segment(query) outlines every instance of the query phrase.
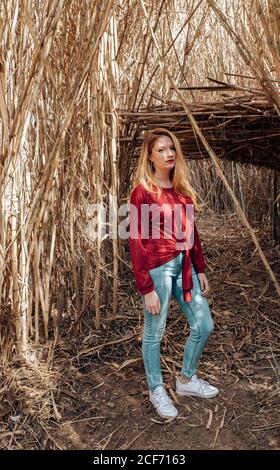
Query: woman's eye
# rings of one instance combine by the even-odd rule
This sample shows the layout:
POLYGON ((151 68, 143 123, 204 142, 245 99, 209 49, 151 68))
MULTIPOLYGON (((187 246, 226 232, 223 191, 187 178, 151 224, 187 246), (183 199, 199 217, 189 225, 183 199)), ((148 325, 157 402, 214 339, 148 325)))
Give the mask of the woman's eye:
MULTIPOLYGON (((161 154, 166 151, 163 149, 161 149, 157 151, 161 154)), ((169 149, 173 152, 176 152, 176 149, 174 148, 169 149)))

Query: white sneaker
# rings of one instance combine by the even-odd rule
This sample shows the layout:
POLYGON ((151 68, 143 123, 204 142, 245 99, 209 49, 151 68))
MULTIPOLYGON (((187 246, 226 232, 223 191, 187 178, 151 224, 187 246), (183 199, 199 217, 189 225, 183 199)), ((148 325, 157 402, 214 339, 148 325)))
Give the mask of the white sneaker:
POLYGON ((150 400, 159 415, 160 416, 164 418, 174 418, 178 416, 178 412, 176 408, 175 408, 164 387, 163 386, 159 386, 153 391, 150 390, 150 400))
POLYGON ((219 393, 218 389, 202 379, 198 379, 197 375, 195 374, 191 377, 191 381, 188 383, 182 383, 177 377, 176 384, 176 394, 182 396, 187 395, 191 395, 200 397, 205 398, 211 398, 215 396, 219 393))

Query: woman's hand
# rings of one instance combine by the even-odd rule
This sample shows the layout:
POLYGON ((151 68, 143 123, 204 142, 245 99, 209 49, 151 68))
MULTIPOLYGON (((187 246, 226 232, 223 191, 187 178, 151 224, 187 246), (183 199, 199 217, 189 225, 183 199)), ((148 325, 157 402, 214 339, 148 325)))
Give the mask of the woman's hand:
POLYGON ((154 289, 153 291, 149 293, 144 295, 144 298, 145 306, 149 313, 150 313, 153 315, 158 315, 160 312, 160 308, 161 308, 160 304, 160 300, 158 295, 156 291, 154 289))
POLYGON ((205 274, 203 273, 198 273, 198 277, 200 282, 200 285, 203 297, 209 290, 209 286, 208 281, 205 274))

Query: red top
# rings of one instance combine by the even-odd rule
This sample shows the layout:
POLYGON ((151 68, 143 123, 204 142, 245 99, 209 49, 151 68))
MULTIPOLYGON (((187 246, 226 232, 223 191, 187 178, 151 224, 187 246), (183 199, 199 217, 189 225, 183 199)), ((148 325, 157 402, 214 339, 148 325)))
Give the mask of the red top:
POLYGON ((154 285, 149 270, 159 266, 169 261, 175 257, 182 251, 184 252, 182 270, 182 282, 184 301, 189 303, 192 299, 191 291, 193 287, 191 261, 197 273, 205 272, 205 261, 203 251, 194 219, 194 206, 191 197, 178 195, 173 188, 162 188, 162 193, 160 197, 147 191, 142 184, 138 184, 133 190, 130 197, 130 225, 129 240, 131 259, 137 288, 142 296, 154 290, 154 285), (151 204, 154 204, 159 208, 157 217, 155 212, 151 213, 151 204), (186 230, 187 214, 188 216, 188 232, 182 233, 186 230), (168 225, 167 220, 172 221, 172 226, 168 225), (176 212, 179 206, 182 212, 176 212), (188 245, 181 243, 188 240, 188 245), (173 228, 168 232, 168 226, 173 228), (193 223, 189 222, 192 217, 193 223), (145 218, 147 211, 149 215, 145 218), (180 234, 180 223, 182 231, 180 234), (177 205, 176 211, 173 209, 177 205))

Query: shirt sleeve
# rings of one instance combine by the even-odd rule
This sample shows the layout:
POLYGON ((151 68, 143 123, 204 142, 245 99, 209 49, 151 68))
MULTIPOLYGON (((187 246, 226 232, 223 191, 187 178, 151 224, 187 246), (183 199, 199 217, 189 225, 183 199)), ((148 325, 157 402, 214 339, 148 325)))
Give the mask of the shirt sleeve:
POLYGON ((147 257, 147 251, 144 246, 141 235, 141 204, 145 204, 143 193, 137 186, 132 192, 130 198, 130 204, 129 223, 130 227, 129 234, 129 243, 131 260, 136 282, 136 286, 140 294, 144 295, 153 291, 154 287, 153 281, 149 273, 147 257), (134 209, 130 206, 133 205, 134 209))
POLYGON ((194 222, 194 243, 192 248, 190 251, 191 258, 194 266, 197 273, 204 273, 206 265, 203 250, 198 233, 195 221, 194 222))

